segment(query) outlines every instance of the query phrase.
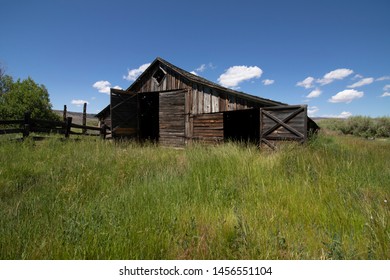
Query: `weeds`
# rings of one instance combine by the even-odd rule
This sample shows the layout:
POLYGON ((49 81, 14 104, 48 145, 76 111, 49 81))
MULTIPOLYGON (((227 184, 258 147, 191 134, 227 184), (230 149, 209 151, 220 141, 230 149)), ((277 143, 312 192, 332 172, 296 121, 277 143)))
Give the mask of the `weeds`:
POLYGON ((389 219, 390 153, 390 142, 369 141, 348 137, 320 135, 305 146, 287 146, 276 152, 260 151, 253 147, 230 143, 214 147, 195 146, 182 150, 161 148, 153 144, 119 143, 96 141, 61 142, 56 140, 20 143, 5 141, 0 144, 0 259, 323 259, 390 259, 390 227, 389 219))

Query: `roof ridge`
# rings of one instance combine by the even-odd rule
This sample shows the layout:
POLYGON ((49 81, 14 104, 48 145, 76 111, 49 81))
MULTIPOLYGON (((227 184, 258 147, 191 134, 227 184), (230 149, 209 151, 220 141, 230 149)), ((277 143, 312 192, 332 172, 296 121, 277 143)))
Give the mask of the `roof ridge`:
POLYGON ((239 91, 224 87, 207 79, 197 75, 195 75, 177 66, 158 56, 142 74, 129 86, 127 90, 133 87, 142 77, 157 61, 165 65, 173 70, 179 74, 182 75, 192 82, 205 84, 213 88, 228 92, 235 95, 240 95, 247 98, 253 99, 267 103, 271 103, 271 105, 287 105, 286 103, 264 98, 239 91))

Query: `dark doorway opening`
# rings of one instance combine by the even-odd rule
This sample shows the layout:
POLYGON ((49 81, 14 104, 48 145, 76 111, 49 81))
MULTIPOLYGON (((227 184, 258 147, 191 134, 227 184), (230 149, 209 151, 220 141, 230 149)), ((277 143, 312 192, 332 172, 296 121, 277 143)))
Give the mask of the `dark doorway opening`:
POLYGON ((154 141, 158 141, 159 135, 159 92, 138 93, 138 100, 139 108, 138 106, 139 118, 139 140, 143 141, 146 140, 154 141))
POLYGON ((224 112, 224 139, 229 140, 238 141, 249 142, 257 144, 259 142, 260 132, 260 111, 257 109, 250 109, 246 110, 241 110, 224 112))

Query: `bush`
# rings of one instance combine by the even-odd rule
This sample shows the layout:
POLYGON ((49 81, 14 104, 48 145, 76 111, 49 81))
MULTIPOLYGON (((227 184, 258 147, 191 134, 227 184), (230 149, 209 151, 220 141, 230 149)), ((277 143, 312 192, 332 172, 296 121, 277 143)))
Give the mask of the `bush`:
POLYGON ((365 116, 355 116, 347 119, 326 119, 320 121, 320 126, 327 129, 340 132, 343 134, 369 138, 370 137, 390 137, 390 117, 373 118, 365 116))

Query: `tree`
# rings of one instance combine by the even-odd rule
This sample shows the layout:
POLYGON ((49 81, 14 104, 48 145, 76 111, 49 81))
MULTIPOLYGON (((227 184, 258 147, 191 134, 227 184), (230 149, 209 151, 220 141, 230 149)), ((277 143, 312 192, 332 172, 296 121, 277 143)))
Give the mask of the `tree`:
POLYGON ((59 116, 52 111, 52 105, 51 105, 48 92, 44 85, 37 85, 30 77, 21 81, 19 78, 15 83, 10 75, 4 75, 4 71, 0 79, 0 119, 23 119, 24 113, 26 112, 30 112, 32 118, 51 120, 59 120, 59 116))
POLYGON ((12 82, 12 77, 9 76, 5 74, 5 68, 0 64, 0 97, 6 92, 9 90, 10 86, 11 85, 13 81, 12 82))

